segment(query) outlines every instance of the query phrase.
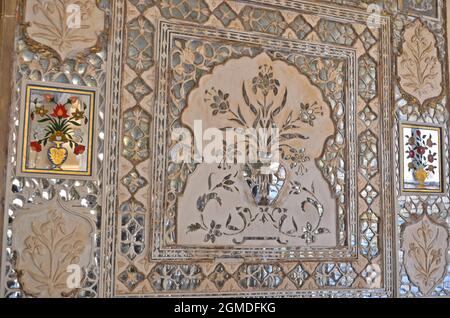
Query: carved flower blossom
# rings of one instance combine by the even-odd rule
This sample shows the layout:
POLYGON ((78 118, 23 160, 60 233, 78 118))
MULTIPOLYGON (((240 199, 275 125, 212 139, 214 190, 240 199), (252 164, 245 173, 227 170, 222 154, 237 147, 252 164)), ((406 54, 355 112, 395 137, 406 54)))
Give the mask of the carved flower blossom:
POLYGON ((309 159, 305 154, 305 149, 303 148, 297 149, 293 148, 289 148, 289 153, 283 155, 283 159, 287 160, 291 160, 297 162, 305 162, 309 160, 309 159))
POLYGON ((258 90, 261 90, 263 95, 266 96, 272 91, 274 95, 277 95, 280 84, 278 79, 274 78, 273 69, 271 66, 265 65, 259 66, 259 73, 257 77, 253 78, 252 84, 253 94, 257 94, 258 90))
POLYGON ((290 166, 291 169, 298 168, 296 172, 296 174, 302 174, 305 170, 304 163, 310 161, 310 157, 305 154, 305 149, 303 148, 289 148, 289 153, 284 150, 282 152, 282 159, 287 161, 291 161, 290 166))
POLYGON ((207 242, 211 241, 213 244, 216 240, 216 237, 218 237, 222 236, 221 227, 221 225, 220 224, 216 224, 215 220, 211 221, 209 232, 206 235, 204 241, 207 242))
POLYGON ((210 99, 205 99, 206 102, 210 101, 211 102, 210 106, 213 111, 213 116, 217 115, 218 114, 224 114, 228 112, 230 108, 230 105, 228 100, 229 98, 229 94, 225 93, 221 90, 217 90, 214 88, 210 89, 212 90, 205 92, 210 95, 210 99))
POLYGON ((312 104, 306 103, 307 104, 301 103, 300 106, 300 117, 301 121, 310 125, 310 126, 314 126, 314 121, 316 120, 316 116, 319 115, 323 115, 322 107, 319 107, 316 102, 312 104))

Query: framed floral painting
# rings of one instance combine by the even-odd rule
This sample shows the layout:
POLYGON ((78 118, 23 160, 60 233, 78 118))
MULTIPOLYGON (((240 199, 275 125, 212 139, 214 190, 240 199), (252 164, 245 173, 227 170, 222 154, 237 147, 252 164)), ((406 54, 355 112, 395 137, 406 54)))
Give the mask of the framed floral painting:
POLYGON ((401 180, 403 192, 418 192, 443 193, 443 177, 442 154, 442 131, 441 127, 401 123, 400 127, 401 133, 401 155, 402 163, 401 180))
POLYGON ((53 175, 67 178, 88 179, 92 178, 95 166, 94 154, 96 105, 97 93, 95 88, 58 84, 28 82, 24 85, 22 101, 22 123, 20 129, 21 134, 19 137, 22 142, 19 148, 20 156, 20 161, 18 166, 20 175, 27 175, 44 176, 53 175))

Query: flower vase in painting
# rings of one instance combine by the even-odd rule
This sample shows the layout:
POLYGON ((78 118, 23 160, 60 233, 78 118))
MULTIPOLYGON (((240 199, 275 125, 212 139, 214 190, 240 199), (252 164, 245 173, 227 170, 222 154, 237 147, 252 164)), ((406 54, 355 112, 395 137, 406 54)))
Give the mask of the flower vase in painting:
POLYGON ((409 125, 403 125, 402 128, 404 148, 404 166, 403 171, 404 175, 403 180, 403 191, 435 191, 439 192, 441 189, 441 173, 440 156, 440 128, 409 125))
POLYGON ((28 86, 26 96, 25 118, 26 122, 24 129, 23 154, 22 171, 46 174, 83 175, 91 175, 93 125, 94 93, 86 92, 82 90, 34 86, 28 86))

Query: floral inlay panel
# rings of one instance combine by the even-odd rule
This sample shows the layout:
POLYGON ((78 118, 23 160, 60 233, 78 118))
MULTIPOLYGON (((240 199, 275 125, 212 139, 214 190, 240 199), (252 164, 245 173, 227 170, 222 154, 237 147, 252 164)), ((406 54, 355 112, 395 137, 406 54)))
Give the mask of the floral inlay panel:
POLYGON ((19 170, 19 174, 47 174, 86 177, 92 177, 95 164, 93 146, 95 129, 94 120, 96 112, 96 90, 91 88, 76 88, 64 85, 44 85, 29 83, 25 85, 24 94, 23 123, 22 133, 23 137, 23 143, 21 149, 21 164, 19 170))
POLYGON ((409 192, 434 192, 439 193, 443 191, 442 142, 442 132, 440 127, 418 125, 402 124, 401 131, 403 144, 402 183, 402 191, 409 192))

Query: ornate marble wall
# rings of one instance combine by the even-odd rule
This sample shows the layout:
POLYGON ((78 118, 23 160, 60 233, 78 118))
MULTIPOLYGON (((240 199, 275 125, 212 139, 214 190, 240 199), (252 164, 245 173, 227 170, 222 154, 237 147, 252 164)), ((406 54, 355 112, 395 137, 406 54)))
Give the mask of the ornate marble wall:
POLYGON ((343 0, 317 1, 287 0, 233 1, 211 0, 64 0, 58 1, 22 0, 18 6, 19 20, 15 42, 14 84, 10 135, 0 296, 11 297, 105 297, 185 295, 190 296, 248 296, 285 295, 309 297, 401 297, 446 296, 450 293, 449 226, 448 114, 447 109, 448 74, 444 3, 440 0, 374 2, 343 0), (176 160, 177 141, 170 138, 180 127, 194 131, 197 120, 202 122, 201 132, 217 127, 220 135, 228 128, 240 129, 277 127, 280 131, 280 158, 268 174, 258 174, 261 164, 182 162, 176 160), (80 93, 93 92, 92 106, 80 93), (79 284, 70 285, 80 268, 79 284))
MULTIPOLYGON (((9 71, 5 70, 2 76, 3 79, 0 84, 0 90, 2 93, 0 96, 0 108, 4 110, 8 109, 11 103, 12 79, 11 81, 12 71, 12 65, 14 46, 14 33, 16 17, 15 15, 17 2, 13 0, 12 1, 2 2, 0 6, 0 41, 1 45, 0 52, 0 65, 5 65, 9 66, 9 71)), ((6 180, 6 172, 8 144, 9 121, 8 116, 4 116, 0 121, 0 141, 3 146, 0 149, 0 166, 3 167, 0 171, 0 180, 6 180)), ((0 199, 1 205, 3 208, 5 201, 5 182, 0 182, 0 199)), ((3 224, 3 213, 0 213, 0 224, 3 224)), ((3 229, 0 229, 0 237, 2 237, 3 229)), ((2 240, 0 238, 0 245, 2 240)))

